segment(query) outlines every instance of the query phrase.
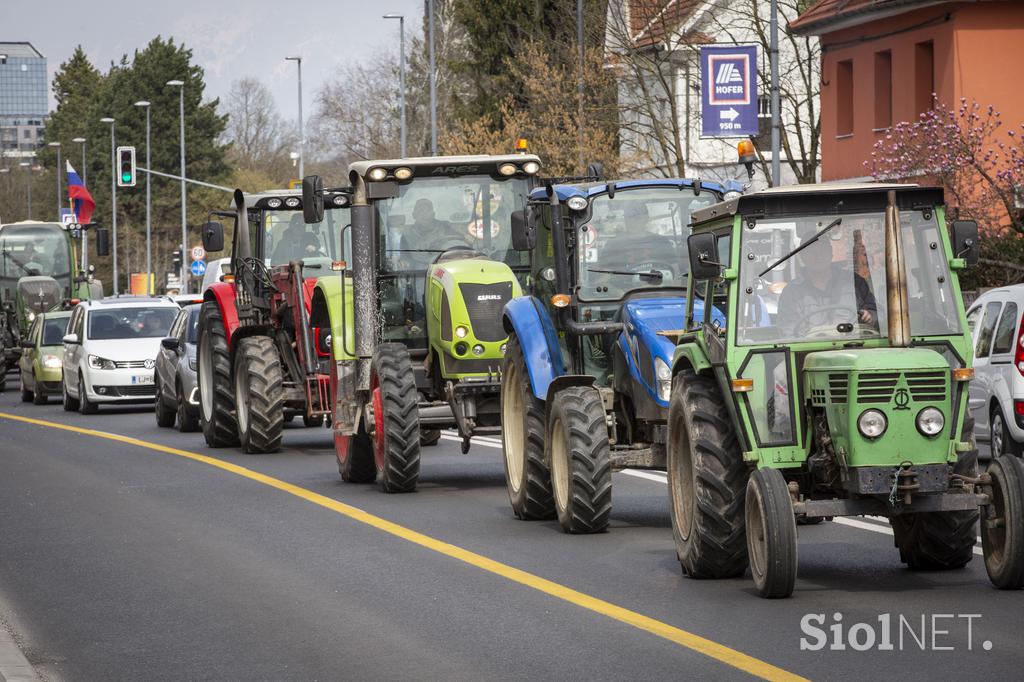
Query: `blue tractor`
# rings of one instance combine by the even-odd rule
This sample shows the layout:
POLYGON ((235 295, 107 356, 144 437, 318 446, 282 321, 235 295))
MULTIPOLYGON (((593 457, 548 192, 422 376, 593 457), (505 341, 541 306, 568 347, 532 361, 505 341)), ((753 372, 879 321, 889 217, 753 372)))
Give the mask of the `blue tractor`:
MULTIPOLYGON (((612 470, 628 467, 664 469, 672 360, 676 337, 683 333, 688 261, 687 244, 692 212, 738 194, 738 188, 698 180, 651 180, 549 184, 532 191, 526 209, 512 214, 512 238, 515 249, 529 252, 531 265, 523 296, 506 303, 503 321, 509 337, 503 368, 501 415, 507 489, 515 515, 523 520, 556 518, 568 533, 592 533, 607 530, 612 504, 612 470)), ((703 310, 703 292, 696 291, 695 310, 703 310)), ((712 319, 725 320, 715 310, 712 319)))

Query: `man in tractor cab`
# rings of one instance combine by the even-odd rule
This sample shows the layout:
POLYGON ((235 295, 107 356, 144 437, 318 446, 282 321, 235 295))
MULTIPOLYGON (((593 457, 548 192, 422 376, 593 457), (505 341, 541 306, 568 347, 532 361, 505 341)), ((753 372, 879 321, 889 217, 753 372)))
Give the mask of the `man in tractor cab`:
POLYGON ((291 216, 289 226, 282 232, 274 249, 271 259, 271 265, 281 265, 302 258, 306 255, 304 251, 306 228, 301 212, 296 212, 291 216))
MULTIPOLYGON (((878 328, 877 302, 866 280, 857 272, 845 268, 841 262, 834 260, 832 234, 819 235, 812 243, 797 254, 800 275, 783 289, 779 299, 777 322, 790 335, 798 338, 814 327, 854 322, 878 328)), ((814 238, 820 228, 810 224, 797 231, 802 243, 814 238)))
POLYGON ((607 258, 601 265, 618 269, 624 268, 634 271, 651 271, 658 264, 674 264, 680 262, 677 244, 671 239, 659 233, 654 220, 650 217, 646 203, 637 201, 625 203, 623 210, 623 229, 605 243, 602 252, 607 258))
POLYGON ((437 220, 433 202, 426 198, 419 198, 413 208, 413 223, 411 232, 401 236, 400 248, 402 252, 403 269, 427 268, 442 251, 449 248, 462 246, 469 248, 466 235, 460 235, 449 221, 437 220))

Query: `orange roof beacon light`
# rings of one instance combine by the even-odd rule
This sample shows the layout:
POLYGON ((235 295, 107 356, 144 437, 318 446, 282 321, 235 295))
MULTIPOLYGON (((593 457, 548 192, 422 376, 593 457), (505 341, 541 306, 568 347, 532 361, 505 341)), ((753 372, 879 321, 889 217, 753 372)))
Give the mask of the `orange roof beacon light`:
POLYGON ((746 167, 749 179, 754 176, 753 164, 756 160, 756 151, 752 140, 744 139, 739 142, 737 146, 738 161, 746 167))
POLYGON ((515 150, 517 153, 524 154, 528 153, 529 150, 528 145, 528 141, 525 137, 521 137, 516 139, 515 146, 515 150))

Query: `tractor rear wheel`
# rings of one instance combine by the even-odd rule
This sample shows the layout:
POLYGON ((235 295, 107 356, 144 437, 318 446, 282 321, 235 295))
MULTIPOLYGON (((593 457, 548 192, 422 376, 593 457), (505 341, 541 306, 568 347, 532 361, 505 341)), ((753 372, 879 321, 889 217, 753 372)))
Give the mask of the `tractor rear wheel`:
MULTIPOLYGON (((894 535, 894 542, 899 551, 901 560, 912 570, 946 570, 962 568, 972 560, 976 540, 975 527, 979 516, 977 510, 964 511, 913 513, 891 517, 890 522, 894 535)), ((974 419, 969 411, 965 418, 961 436, 962 441, 971 443, 971 450, 960 454, 954 466, 952 472, 973 478, 977 476, 978 451, 974 439, 974 419)), ((970 493, 970 488, 965 488, 964 493, 970 493)))
POLYGON ((992 501, 982 518, 981 527, 982 546, 986 569, 992 583, 1000 589, 1024 589, 1024 463, 1017 457, 1004 455, 993 460, 988 470, 992 483, 987 491, 992 501))
POLYGON ((383 490, 389 493, 413 492, 417 485, 420 467, 420 433, 418 409, 419 394, 416 389, 412 364, 407 348, 403 344, 385 343, 379 345, 373 355, 371 363, 371 396, 375 423, 373 441, 376 465, 381 474, 380 482, 383 490))
POLYGON ((158 373, 155 382, 156 398, 154 408, 156 422, 159 427, 173 427, 176 419, 176 411, 173 406, 168 405, 165 400, 163 391, 158 373))
POLYGON ((670 402, 668 448, 668 478, 673 531, 678 557, 684 573, 695 578, 728 578, 743 575, 748 565, 744 510, 748 473, 737 437, 729 420, 727 408, 718 386, 713 378, 686 371, 675 378, 670 402))
POLYGON ((578 386, 559 390, 553 399, 547 432, 547 459, 551 473, 555 507, 559 522, 565 532, 576 534, 606 532, 609 523, 612 506, 612 486, 610 448, 605 411, 600 393, 594 387, 578 386))
POLYGON ((235 418, 234 387, 232 381, 232 365, 223 318, 216 302, 211 300, 202 304, 199 326, 200 334, 197 357, 198 365, 197 377, 200 400, 200 422, 205 440, 208 446, 216 448, 238 445, 237 423, 235 418))
POLYGON ((251 336, 241 339, 236 350, 234 368, 236 413, 239 440, 244 453, 259 454, 277 451, 281 445, 283 426, 283 375, 279 353, 272 339, 266 336, 251 336))
POLYGON ((795 518, 788 486, 780 471, 776 469, 764 468, 753 472, 748 481, 745 499, 745 524, 750 567, 755 586, 760 596, 771 599, 790 597, 793 591, 797 572, 797 535, 795 518))
POLYGON ((509 498, 515 515, 524 520, 549 519, 555 516, 550 470, 545 457, 545 416, 544 403, 533 395, 525 359, 516 334, 509 335, 504 362, 500 392, 502 437, 506 481, 509 498))

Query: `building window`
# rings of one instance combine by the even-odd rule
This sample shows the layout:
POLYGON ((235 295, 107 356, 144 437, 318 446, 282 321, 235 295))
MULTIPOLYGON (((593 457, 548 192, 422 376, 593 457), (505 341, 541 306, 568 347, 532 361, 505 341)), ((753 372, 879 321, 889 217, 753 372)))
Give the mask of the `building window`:
POLYGON ((837 117, 836 124, 837 136, 852 135, 854 123, 853 98, 853 60, 845 60, 837 63, 835 80, 837 89, 836 106, 837 117))
POLYGON ((891 51, 875 52, 874 88, 875 92, 875 107, 874 126, 876 130, 889 128, 892 123, 892 58, 891 51))
POLYGON ((768 95, 761 95, 758 99, 758 117, 763 118, 771 118, 771 97, 768 95))
POLYGON ((933 93, 935 93, 934 60, 934 45, 932 41, 915 44, 915 107, 918 114, 923 113, 933 108, 933 93))

